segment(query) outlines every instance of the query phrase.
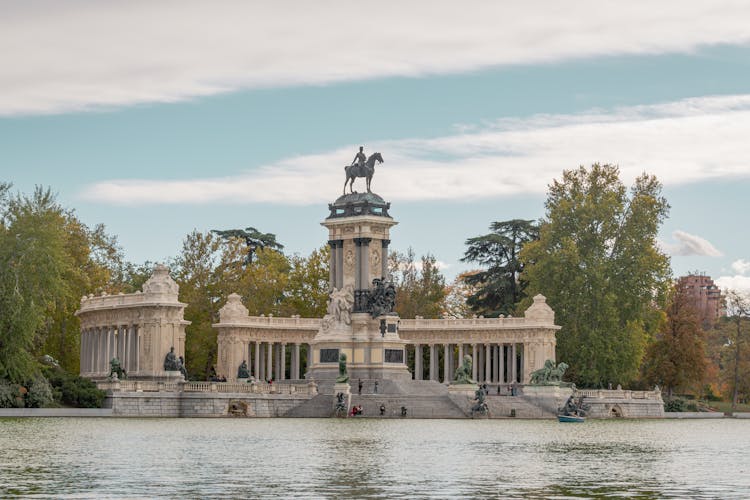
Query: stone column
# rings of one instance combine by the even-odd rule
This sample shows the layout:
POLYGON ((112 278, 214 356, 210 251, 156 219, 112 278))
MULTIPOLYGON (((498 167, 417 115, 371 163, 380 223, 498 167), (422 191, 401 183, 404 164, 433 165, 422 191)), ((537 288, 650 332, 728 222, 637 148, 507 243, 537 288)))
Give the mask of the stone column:
POLYGON ((498 348, 499 350, 498 363, 499 361, 498 374, 498 382, 502 384, 505 382, 504 363, 504 359, 505 353, 504 344, 499 344, 498 348))
POLYGON ((422 345, 418 343, 414 345, 415 352, 414 355, 414 380, 422 380, 423 376, 422 361, 422 345))
POLYGON ((519 354, 520 360, 520 382, 523 384, 527 383, 526 377, 525 362, 526 348, 526 344, 522 342, 521 349, 519 354))
POLYGON ((498 345, 492 345, 493 355, 493 376, 491 381, 494 383, 499 383, 499 350, 498 345))
POLYGON ((484 344, 484 382, 490 382, 492 378, 492 352, 490 344, 484 344))
POLYGON ((443 383, 450 383, 450 359, 449 344, 443 344, 444 356, 444 361, 443 365, 444 370, 443 377, 443 383))
POLYGON ((338 240, 329 240, 328 242, 330 249, 330 255, 329 264, 330 268, 329 281, 329 287, 332 289, 337 288, 337 273, 341 271, 336 268, 337 256, 337 252, 338 240))
POLYGON ((356 249, 355 282, 355 289, 370 289, 369 276, 369 243, 372 238, 354 238, 356 249))
POLYGON ((280 365, 279 368, 280 375, 279 380, 286 380, 286 343, 280 343, 279 346, 280 365))
POLYGON ((464 344, 460 343, 459 345, 458 343, 458 365, 460 365, 463 363, 464 351, 464 344))
POLYGON ((452 382, 454 374, 456 369, 455 360, 455 355, 456 355, 455 351, 454 344, 449 344, 449 361, 448 365, 449 369, 448 378, 448 382, 452 382))
POLYGON ((512 382, 517 382, 518 378, 517 377, 517 359, 516 344, 514 341, 511 345, 511 372, 512 382))
POLYGON ((383 280, 385 281, 388 277, 388 248, 390 240, 384 238, 381 242, 382 249, 381 256, 381 263, 382 267, 381 274, 383 280))
POLYGON ((256 340, 254 344, 254 356, 253 371, 253 375, 258 381, 262 380, 260 369, 260 342, 256 340))
POLYGON ((360 290, 364 287, 362 285, 361 262, 361 252, 362 238, 354 238, 355 248, 355 266, 354 270, 355 278, 355 290, 360 290))
POLYGON ((259 358, 258 371, 258 381, 264 381, 267 379, 265 371, 265 361, 264 350, 265 346, 264 343, 259 343, 259 352, 256 356, 259 358))
POLYGON ((338 270, 336 278, 337 282, 336 284, 339 289, 343 287, 343 282, 344 268, 343 270, 344 262, 344 251, 343 240, 338 240, 337 246, 336 259, 336 269, 338 270))
POLYGON ((101 353, 101 340, 102 336, 100 327, 95 327, 94 330, 93 346, 94 356, 94 360, 92 372, 98 373, 100 370, 100 364, 102 356, 101 353))
POLYGON ((430 365, 429 366, 429 380, 437 380, 436 367, 435 344, 429 344, 430 365))
POLYGON ((294 359, 293 374, 293 378, 296 380, 300 379, 300 343, 294 343, 294 349, 293 353, 294 359))
POLYGON ((266 379, 273 378, 273 342, 268 342, 266 347, 267 351, 266 375, 266 379))
POLYGON ((476 381, 477 380, 478 370, 477 344, 472 344, 472 379, 476 381))

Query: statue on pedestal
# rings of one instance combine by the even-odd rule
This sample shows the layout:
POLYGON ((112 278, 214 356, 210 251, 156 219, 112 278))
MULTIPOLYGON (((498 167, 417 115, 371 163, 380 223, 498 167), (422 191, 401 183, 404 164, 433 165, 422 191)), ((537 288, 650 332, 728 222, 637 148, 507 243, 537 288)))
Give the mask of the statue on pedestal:
POLYGON ((347 383, 349 380, 349 378, 346 367, 347 357, 345 353, 340 353, 339 358, 339 375, 336 380, 336 383, 347 383))
POLYGON ((533 385, 559 385, 565 372, 569 366, 566 363, 562 362, 556 365, 554 361, 549 359, 545 361, 544 367, 531 373, 530 382, 533 385))
POLYGON ((110 362, 110 367, 111 367, 109 376, 113 380, 121 380, 127 378, 127 375, 124 369, 122 369, 121 364, 118 358, 114 357, 110 362))
POLYGON ((473 417, 475 413, 485 414, 489 414, 489 408, 485 400, 485 392, 481 387, 475 391, 475 404, 471 408, 471 416, 473 417))
POLYGON ((177 357, 174 352, 174 347, 170 347, 170 351, 165 357, 164 364, 163 366, 165 371, 180 371, 179 361, 178 361, 177 357))
POLYGON ((353 162, 349 165, 345 167, 346 178, 344 186, 344 194, 346 194, 346 185, 350 184, 350 192, 353 192, 353 183, 355 178, 362 177, 366 178, 367 193, 371 193, 371 181, 374 174, 375 162, 382 163, 384 160, 379 152, 374 153, 367 159, 363 151, 363 146, 360 146, 359 151, 355 156, 353 162))
POLYGON ((237 376, 238 379, 246 379, 250 378, 249 369, 248 371, 248 366, 245 360, 243 360, 238 369, 237 376))
POLYGON ((470 355, 466 354, 463 358, 462 364, 457 368, 455 373, 454 378, 453 384, 473 384, 477 383, 472 379, 472 365, 473 361, 470 355))

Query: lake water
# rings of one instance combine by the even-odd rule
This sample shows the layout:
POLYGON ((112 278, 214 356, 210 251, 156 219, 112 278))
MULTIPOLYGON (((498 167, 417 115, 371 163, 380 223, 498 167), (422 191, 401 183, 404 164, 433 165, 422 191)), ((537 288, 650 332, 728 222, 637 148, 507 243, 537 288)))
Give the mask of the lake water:
POLYGON ((750 498, 750 420, 630 421, 589 421, 583 424, 560 424, 554 421, 472 420, 282 419, 138 419, 29 418, 0 420, 0 497, 77 498, 220 498, 264 497, 455 498, 459 497, 590 498, 630 496, 636 498, 750 498))

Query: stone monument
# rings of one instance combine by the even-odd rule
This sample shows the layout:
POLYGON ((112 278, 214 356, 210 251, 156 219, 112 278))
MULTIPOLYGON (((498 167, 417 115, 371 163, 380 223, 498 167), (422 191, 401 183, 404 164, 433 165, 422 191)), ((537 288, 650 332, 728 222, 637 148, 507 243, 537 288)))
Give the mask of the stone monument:
POLYGON ((387 214, 391 204, 370 190, 370 184, 375 162, 382 162, 382 156, 377 152, 364 161, 364 153, 360 150, 351 166, 346 167, 347 182, 353 181, 352 172, 358 167, 368 179, 368 192, 344 194, 329 205, 329 215, 321 224, 328 229, 331 252, 329 284, 331 291, 327 313, 312 343, 312 359, 309 370, 314 379, 335 379, 340 354, 346 355, 349 377, 367 379, 410 379, 411 375, 406 365, 405 342, 400 339, 398 333, 399 317, 393 312, 395 289, 389 279, 387 266, 390 229, 398 223, 387 214))

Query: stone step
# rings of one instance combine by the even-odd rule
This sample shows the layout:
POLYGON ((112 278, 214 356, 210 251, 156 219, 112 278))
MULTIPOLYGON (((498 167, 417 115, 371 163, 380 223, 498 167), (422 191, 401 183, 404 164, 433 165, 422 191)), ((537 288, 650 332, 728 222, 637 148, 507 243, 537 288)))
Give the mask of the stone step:
POLYGON ((334 402, 335 398, 334 396, 327 394, 318 394, 307 401, 293 408, 284 415, 285 417, 306 418, 320 418, 329 417, 333 415, 334 402))
POLYGON ((365 417, 381 418, 380 411, 380 406, 385 405, 386 411, 383 417, 394 418, 401 418, 401 407, 407 407, 407 418, 465 418, 466 414, 447 396, 434 396, 430 395, 414 396, 374 395, 352 395, 352 406, 358 405, 362 406, 365 417))

